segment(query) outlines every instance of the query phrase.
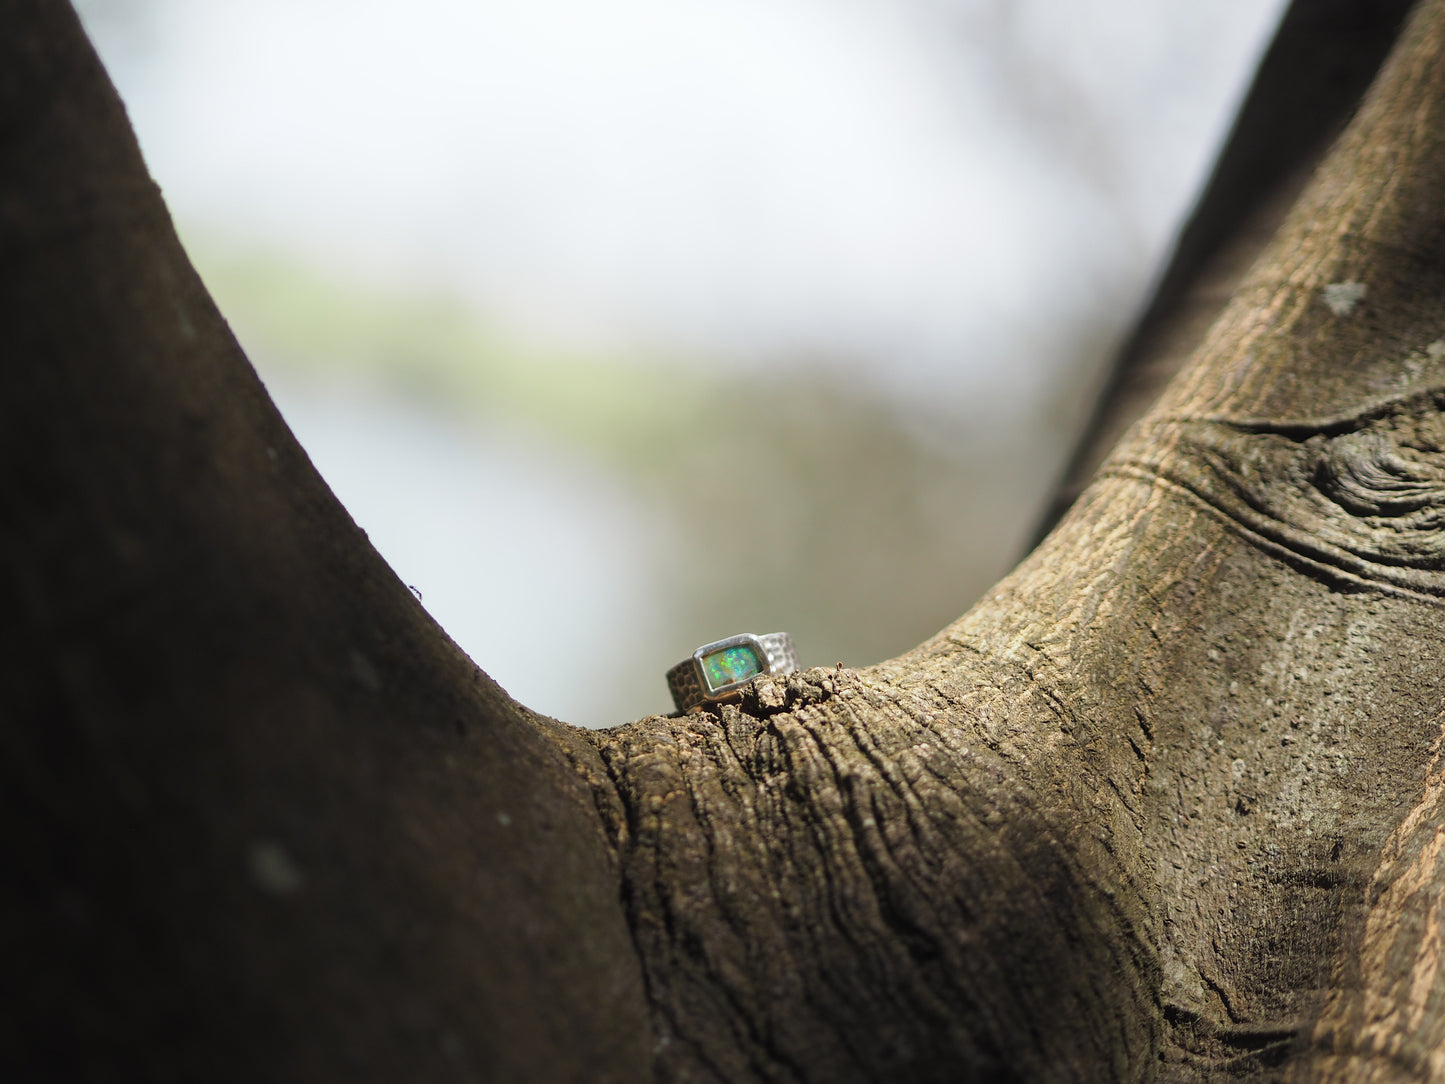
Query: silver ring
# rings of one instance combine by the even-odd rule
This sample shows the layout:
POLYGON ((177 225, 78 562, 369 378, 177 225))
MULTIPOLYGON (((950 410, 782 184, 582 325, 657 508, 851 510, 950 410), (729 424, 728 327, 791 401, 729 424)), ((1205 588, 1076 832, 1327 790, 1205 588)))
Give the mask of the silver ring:
POLYGON ((780 632, 763 635, 741 634, 703 645, 667 672, 667 680, 678 712, 686 712, 699 705, 728 698, 759 675, 788 675, 797 669, 796 651, 790 634, 780 632))

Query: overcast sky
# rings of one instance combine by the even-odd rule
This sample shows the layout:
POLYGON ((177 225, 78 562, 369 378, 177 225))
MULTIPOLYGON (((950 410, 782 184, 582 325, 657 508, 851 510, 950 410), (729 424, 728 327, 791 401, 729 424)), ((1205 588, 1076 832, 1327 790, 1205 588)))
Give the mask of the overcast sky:
POLYGON ((408 0, 89 0, 82 4, 122 88, 152 167, 181 222, 290 248, 321 264, 386 280, 443 282, 534 335, 586 343, 674 345, 748 361, 807 358, 854 363, 895 387, 998 380, 1043 360, 1031 329, 1069 322, 1092 306, 1127 307, 1137 296, 1188 204, 1281 7, 1276 0, 1009 0, 408 0))
MULTIPOLYGON (((1067 434, 1036 437, 1000 420, 1041 414, 1083 352, 1079 339, 1126 326, 1204 174, 1282 5, 1268 0, 607 0, 83 0, 80 5, 183 234, 261 249, 345 281, 459 294, 494 324, 600 357, 631 349, 744 376, 782 365, 849 366, 861 382, 908 404, 986 418, 999 456, 1067 447, 1067 434)), ((254 357, 302 444, 381 552, 461 646, 524 703, 572 721, 601 726, 667 707, 662 671, 697 645, 681 640, 675 572, 691 554, 654 500, 599 464, 522 436, 463 427, 363 389, 296 387, 254 357), (624 658, 597 650, 625 637, 624 658)), ((1009 515, 1028 517, 1036 496, 1021 493, 1009 515)), ((800 643, 805 662, 828 645, 800 643)))

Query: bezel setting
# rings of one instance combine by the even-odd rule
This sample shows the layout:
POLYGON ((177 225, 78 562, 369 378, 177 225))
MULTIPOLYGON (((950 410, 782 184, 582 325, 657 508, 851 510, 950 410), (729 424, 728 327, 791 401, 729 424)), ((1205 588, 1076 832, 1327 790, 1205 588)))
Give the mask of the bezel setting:
POLYGON ((771 668, 771 657, 758 636, 751 634, 740 634, 703 645, 693 652, 692 659, 699 686, 706 700, 715 701, 736 692, 760 676, 768 674, 771 668), (738 646, 749 646, 759 666, 757 672, 737 681, 731 682, 715 688, 709 682, 702 660, 712 654, 738 646))

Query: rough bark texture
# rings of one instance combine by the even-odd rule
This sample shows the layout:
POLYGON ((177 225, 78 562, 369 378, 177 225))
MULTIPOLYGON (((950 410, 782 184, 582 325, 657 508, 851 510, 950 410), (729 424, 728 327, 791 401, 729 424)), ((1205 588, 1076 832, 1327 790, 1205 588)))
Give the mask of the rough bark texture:
POLYGON ((1441 975, 1445 541, 1445 0, 1422 5, 1358 118, 1192 360, 1044 544, 974 610, 914 652, 876 667, 759 681, 737 705, 586 734, 520 709, 456 650, 371 550, 291 439, 184 259, 113 95, 68 10, 54 3, 0 1, 0 314, 7 336, 0 392, 4 748, 0 822, 9 863, 0 891, 4 959, 21 995, 0 1026, 6 1079, 806 1081, 1336 1079, 1445 1079, 1445 978, 1441 975))
POLYGON ((1033 539, 1034 546, 1051 530, 1088 484, 1128 427, 1139 419, 1188 360, 1301 193, 1322 158, 1354 112, 1393 43, 1410 5, 1409 0, 1292 0, 1266 53, 1207 185, 1180 233, 1168 264, 1148 304, 1121 349, 1104 393, 1033 539))

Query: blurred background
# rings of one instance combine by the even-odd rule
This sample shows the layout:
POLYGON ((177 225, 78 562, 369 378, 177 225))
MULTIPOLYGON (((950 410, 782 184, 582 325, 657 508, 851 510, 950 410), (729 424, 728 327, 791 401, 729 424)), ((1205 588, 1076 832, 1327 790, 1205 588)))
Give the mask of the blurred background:
POLYGON ((902 652, 954 619, 1016 562, 1089 409, 1111 352, 1143 303, 1284 7, 1277 0, 520 0, 81 0, 79 11, 119 90, 191 255, 299 440, 375 545, 459 645, 524 704, 571 722, 602 727, 671 707, 662 673, 701 643, 739 632, 791 631, 806 665, 865 665, 902 652))

